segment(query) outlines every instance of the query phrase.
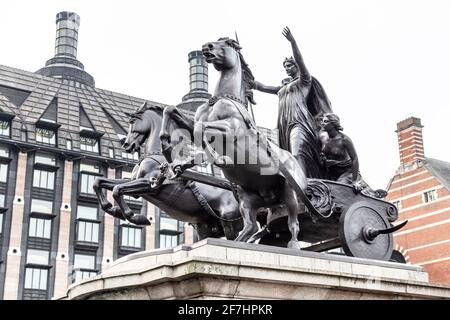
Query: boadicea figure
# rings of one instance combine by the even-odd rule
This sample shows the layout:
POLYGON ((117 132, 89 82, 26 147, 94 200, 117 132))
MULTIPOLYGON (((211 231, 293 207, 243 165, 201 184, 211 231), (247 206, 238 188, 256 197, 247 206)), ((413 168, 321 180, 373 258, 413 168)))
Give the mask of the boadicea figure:
POLYGON ((320 164, 320 154, 319 127, 315 119, 325 113, 332 112, 330 103, 325 93, 320 84, 315 78, 311 76, 304 62, 297 44, 289 28, 285 27, 282 33, 291 44, 293 52, 293 58, 286 58, 283 64, 289 78, 284 79, 281 86, 267 86, 257 81, 253 81, 253 88, 266 93, 277 94, 279 98, 279 109, 277 125, 279 132, 279 144, 281 148, 290 151, 295 157, 304 170, 307 177, 316 178, 324 178, 324 171, 320 164))
POLYGON ((382 198, 387 194, 384 190, 372 190, 366 182, 362 178, 359 171, 359 162, 357 154, 353 144, 350 138, 342 132, 343 128, 341 127, 339 117, 333 113, 325 113, 321 124, 324 131, 320 135, 322 146, 321 160, 327 169, 327 174, 329 179, 339 182, 353 185, 356 191, 373 197, 382 198))

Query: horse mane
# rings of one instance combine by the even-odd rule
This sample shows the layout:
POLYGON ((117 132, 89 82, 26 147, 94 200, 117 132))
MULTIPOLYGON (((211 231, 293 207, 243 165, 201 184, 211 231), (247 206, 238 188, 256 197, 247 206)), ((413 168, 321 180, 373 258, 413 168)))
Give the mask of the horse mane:
POLYGON ((134 113, 130 115, 130 120, 131 120, 135 118, 141 118, 145 111, 152 110, 162 114, 164 109, 164 107, 158 105, 154 105, 147 102, 144 102, 141 106, 137 108, 137 109, 134 113))
POLYGON ((240 59, 242 72, 242 83, 244 87, 245 105, 249 102, 254 105, 257 103, 254 100, 252 88, 252 84, 255 79, 252 72, 249 67, 244 58, 240 50, 242 49, 239 43, 235 40, 225 37, 220 39, 217 41, 223 41, 237 52, 240 59))

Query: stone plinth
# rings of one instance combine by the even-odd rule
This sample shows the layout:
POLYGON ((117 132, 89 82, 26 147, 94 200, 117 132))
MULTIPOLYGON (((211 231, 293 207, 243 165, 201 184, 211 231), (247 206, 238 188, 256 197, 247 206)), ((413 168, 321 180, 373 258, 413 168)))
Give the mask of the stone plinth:
POLYGON ((402 264, 354 258, 337 255, 311 252, 253 244, 239 243, 218 239, 207 239, 188 246, 184 245, 172 249, 152 250, 129 255, 116 261, 100 275, 72 285, 63 299, 228 299, 450 299, 450 287, 428 284, 428 274, 420 267, 402 264))

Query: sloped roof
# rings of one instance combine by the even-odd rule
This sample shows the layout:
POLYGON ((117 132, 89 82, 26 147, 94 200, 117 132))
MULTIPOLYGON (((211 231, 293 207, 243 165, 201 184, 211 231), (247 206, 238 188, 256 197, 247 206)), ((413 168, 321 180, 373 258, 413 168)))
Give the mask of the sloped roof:
POLYGON ((450 191, 450 163, 448 162, 430 158, 426 158, 426 161, 425 166, 433 176, 434 176, 443 184, 446 189, 450 191))
MULTIPOLYGON (((60 127, 58 131, 59 135, 58 146, 64 148, 66 136, 74 141, 74 149, 78 148, 78 140, 80 129, 80 108, 82 107, 95 131, 104 133, 100 143, 104 149, 112 145, 120 149, 120 144, 118 134, 123 134, 123 130, 118 130, 118 123, 123 129, 128 127, 129 114, 134 113, 139 106, 146 102, 151 105, 167 106, 163 104, 81 84, 68 79, 53 78, 6 66, 0 65, 0 87, 7 89, 16 89, 18 93, 25 91, 31 92, 20 105, 16 105, 6 96, 0 93, 0 109, 4 112, 15 114, 20 117, 13 122, 12 140, 21 139, 18 131, 21 126, 16 123, 20 120, 33 130, 33 125, 40 119, 52 102, 56 97, 58 103, 56 120, 60 127), (111 119, 115 119, 116 123, 112 123, 111 119)), ((101 154, 108 155, 107 150, 103 149, 101 154)))

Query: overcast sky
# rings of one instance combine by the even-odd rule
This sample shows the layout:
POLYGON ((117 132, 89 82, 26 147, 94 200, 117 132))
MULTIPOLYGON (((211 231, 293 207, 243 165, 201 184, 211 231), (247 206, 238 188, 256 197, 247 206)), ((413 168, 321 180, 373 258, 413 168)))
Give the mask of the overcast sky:
MULTIPOLYGON (((201 49, 202 44, 225 36, 234 37, 235 30, 243 48, 242 52, 258 81, 270 85, 277 85, 286 77, 282 64, 285 57, 292 55, 290 45, 281 33, 283 26, 289 26, 298 43, 309 71, 321 82, 327 93, 346 133, 355 143, 359 157, 362 176, 375 188, 385 188, 400 163, 395 130, 397 122, 411 116, 420 117, 424 126, 425 156, 450 161, 449 133, 450 105, 450 1, 435 0, 431 1, 398 0, 354 1, 253 0, 141 1, 82 1, 56 0, 28 1, 0 1, 0 64, 36 72, 54 54, 55 14, 61 11, 74 11, 81 16, 78 44, 78 58, 96 81, 97 87, 168 104, 177 104, 189 90, 187 52, 201 49)), ((256 92, 255 97, 258 104, 254 107, 257 125, 273 128, 276 126, 278 97, 256 92)), ((210 93, 214 88, 218 73, 210 67, 210 93)))

